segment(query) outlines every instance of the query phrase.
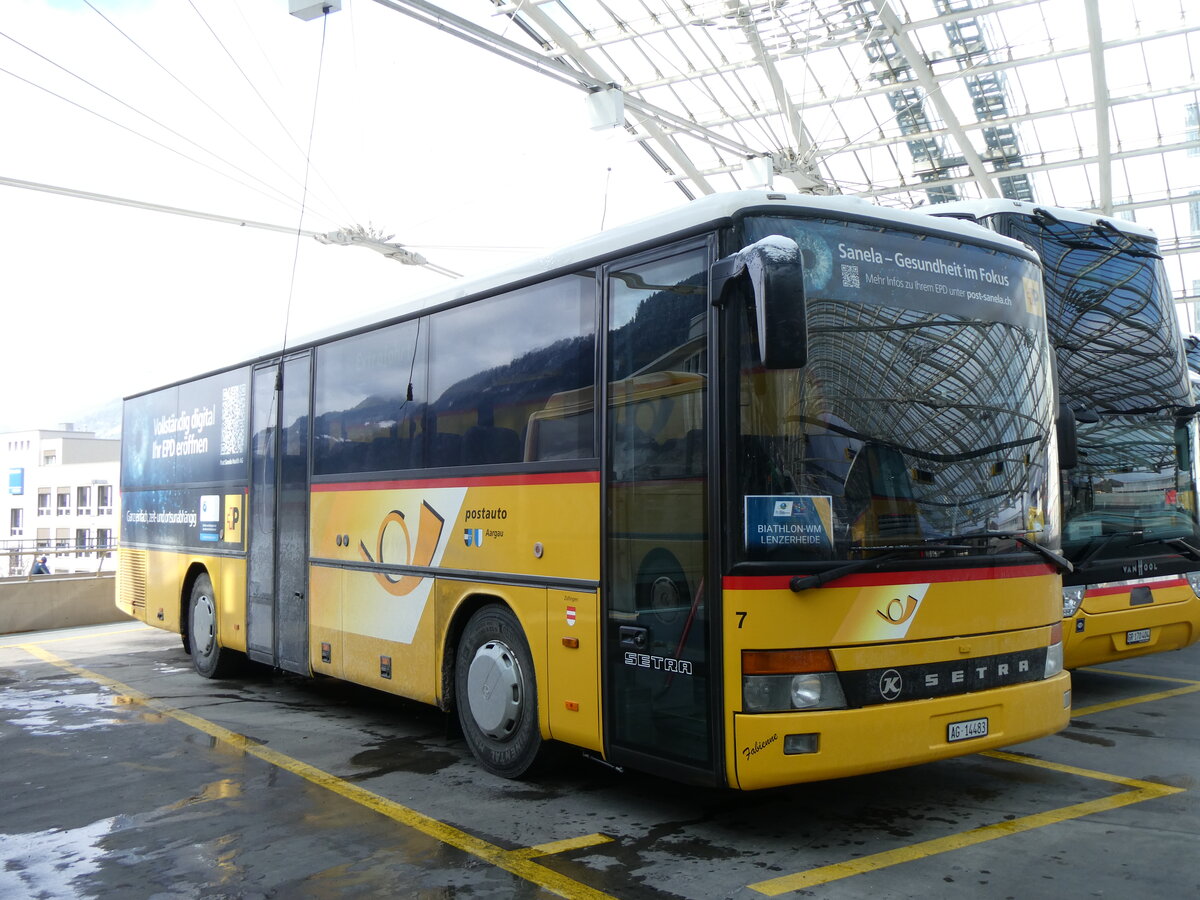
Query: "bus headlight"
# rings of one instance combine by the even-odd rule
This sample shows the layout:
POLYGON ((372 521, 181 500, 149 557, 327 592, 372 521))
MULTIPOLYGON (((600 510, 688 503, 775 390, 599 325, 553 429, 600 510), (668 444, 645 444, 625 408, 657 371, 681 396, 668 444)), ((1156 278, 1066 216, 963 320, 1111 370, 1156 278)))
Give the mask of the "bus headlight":
POLYGON ((1200 571, 1193 571, 1186 574, 1189 585, 1195 594, 1200 598, 1200 571))
POLYGON ((1063 671, 1063 631, 1061 621, 1053 626, 1044 669, 1044 678, 1050 678, 1063 671))
POLYGON ((743 709, 749 712, 757 712, 839 708, 845 708, 845 697, 833 663, 832 656, 828 650, 785 650, 781 651, 742 651, 743 689, 743 709))
POLYGON ((1073 616, 1081 604, 1087 589, 1087 585, 1077 585, 1063 588, 1062 592, 1063 596, 1063 617, 1066 618, 1073 616))
POLYGON ((840 708, 845 708, 844 694, 835 672, 782 675, 743 675, 743 708, 749 712, 758 712, 840 708))

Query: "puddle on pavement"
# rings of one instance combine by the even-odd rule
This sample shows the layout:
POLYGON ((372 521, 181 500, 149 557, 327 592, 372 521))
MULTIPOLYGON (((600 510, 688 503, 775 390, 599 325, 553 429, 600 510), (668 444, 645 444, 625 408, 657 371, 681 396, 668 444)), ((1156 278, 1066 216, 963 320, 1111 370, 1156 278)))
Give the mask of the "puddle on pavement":
POLYGON ((0 834, 0 897, 75 897, 80 895, 72 883, 78 878, 95 873, 107 852, 98 845, 111 832, 115 818, 107 818, 78 828, 17 834, 0 834))
POLYGON ((1108 747, 1115 747, 1116 743, 1114 740, 1087 733, 1080 731, 1068 729, 1058 733, 1058 736, 1078 742, 1092 745, 1108 747))
POLYGON ((123 705, 114 701, 114 696, 106 691, 91 690, 73 693, 65 689, 66 685, 91 684, 79 679, 60 680, 57 686, 5 691, 1 696, 0 719, 33 735, 42 736, 55 736, 83 730, 103 729, 123 724, 129 719, 112 717, 115 708, 123 705))
POLYGON ((369 770, 350 775, 347 780, 358 782, 398 772, 428 775, 436 773, 458 762, 461 755, 443 749, 433 748, 422 742, 411 738, 387 740, 370 749, 362 751, 351 758, 351 764, 369 770))

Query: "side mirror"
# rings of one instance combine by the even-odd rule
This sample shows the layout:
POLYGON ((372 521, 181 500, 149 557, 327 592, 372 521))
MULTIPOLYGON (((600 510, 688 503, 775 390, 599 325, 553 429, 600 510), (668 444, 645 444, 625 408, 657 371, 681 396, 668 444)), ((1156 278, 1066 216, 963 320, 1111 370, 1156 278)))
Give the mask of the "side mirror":
POLYGON ((712 268, 712 295, 720 305, 728 302, 729 295, 740 285, 748 285, 753 296, 761 361, 766 369, 790 369, 805 366, 807 359, 807 337, 802 255, 795 240, 778 235, 771 235, 714 264, 712 268))
POLYGON ((1060 402, 1056 424, 1057 438, 1059 450, 1059 467, 1063 470, 1068 470, 1076 468, 1078 464, 1078 446, 1075 414, 1067 404, 1060 402))

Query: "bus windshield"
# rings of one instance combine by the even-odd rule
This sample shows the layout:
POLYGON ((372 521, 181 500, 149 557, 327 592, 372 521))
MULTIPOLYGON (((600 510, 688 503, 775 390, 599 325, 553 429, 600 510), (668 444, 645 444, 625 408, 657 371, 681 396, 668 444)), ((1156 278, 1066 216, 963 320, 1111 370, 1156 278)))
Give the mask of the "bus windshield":
POLYGON ((737 436, 734 477, 742 519, 741 559, 804 562, 850 560, 894 550, 927 547, 927 553, 1012 553, 1021 538, 1056 548, 1058 496, 1051 379, 1039 269, 1027 258, 950 238, 840 220, 755 216, 743 222, 746 244, 776 233, 795 240, 803 253, 809 359, 803 369, 765 370, 759 362, 752 308, 740 312, 737 436), (937 550, 956 538, 955 551, 937 550))
MULTIPOLYGON (((1184 538, 1191 542, 1197 537, 1195 491, 1193 418, 1176 419, 1160 416, 1108 416, 1098 422, 1078 424, 1079 465, 1068 473, 1064 493, 1064 548, 1086 551, 1094 540, 1103 539, 1107 549, 1114 552, 1150 538, 1184 538)), ((1162 551, 1173 552, 1168 545, 1162 551)))
POLYGON ((1179 551, 1163 541, 1181 538, 1193 543, 1197 538, 1192 391, 1170 292, 1155 239, 1094 224, 1065 221, 1042 210, 1038 216, 1002 215, 1001 231, 1032 246, 1043 259, 1050 334, 1055 347, 1061 399, 1076 412, 1080 464, 1064 474, 1064 551, 1072 558, 1108 559, 1127 556, 1131 552, 1170 555, 1179 551))

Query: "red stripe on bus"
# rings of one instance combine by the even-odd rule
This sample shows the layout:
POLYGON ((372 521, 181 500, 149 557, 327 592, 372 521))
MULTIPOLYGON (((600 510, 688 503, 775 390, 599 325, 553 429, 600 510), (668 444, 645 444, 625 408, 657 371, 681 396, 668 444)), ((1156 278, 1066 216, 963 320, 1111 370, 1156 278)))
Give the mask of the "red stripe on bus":
POLYGON ((454 478, 442 478, 312 484, 310 489, 314 492, 333 492, 371 490, 419 489, 457 487, 535 485, 597 484, 600 478, 598 470, 581 472, 501 475, 497 476, 465 476, 454 478))
MULTIPOLYGON (((881 572, 851 575, 829 582, 823 586, 858 587, 898 584, 936 583, 1018 578, 1039 576, 1054 573, 1054 568, 1049 565, 1032 564, 1019 566, 989 567, 978 567, 945 571, 881 572)), ((793 576, 728 576, 723 579, 724 590, 773 590, 788 589, 793 576)))
POLYGON ((1182 587, 1188 583, 1185 577, 1167 581, 1134 583, 1101 588, 1090 589, 1086 591, 1086 597, 1094 597, 1125 593, 1131 593, 1136 587, 1146 587, 1152 591, 1164 588, 1182 587))

